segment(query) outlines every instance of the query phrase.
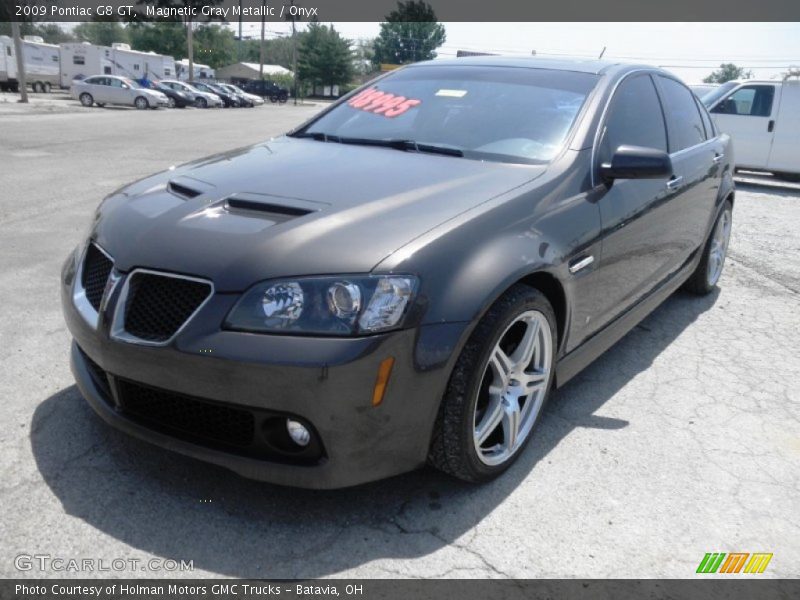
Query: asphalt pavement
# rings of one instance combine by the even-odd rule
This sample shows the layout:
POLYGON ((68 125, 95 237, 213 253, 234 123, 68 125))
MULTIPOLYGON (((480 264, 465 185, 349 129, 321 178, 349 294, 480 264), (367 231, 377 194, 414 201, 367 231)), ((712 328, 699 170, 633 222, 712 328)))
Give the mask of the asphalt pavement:
POLYGON ((706 552, 772 552, 774 557, 762 577, 796 577, 800 553, 800 186, 741 183, 736 200, 730 255, 717 292, 702 299, 679 292, 554 397, 531 444, 511 471, 493 483, 475 488, 428 469, 370 485, 339 491, 294 490, 245 480, 229 472, 137 441, 106 426, 79 396, 68 368, 69 337, 59 309, 59 270, 64 259, 85 234, 94 208, 107 193, 132 180, 186 161, 269 138, 311 116, 320 107, 266 106, 254 109, 149 111, 77 108, 62 100, 54 109, 0 108, 0 399, 0 499, 0 577, 80 576, 181 577, 691 577, 706 552), (19 570, 19 555, 37 555, 127 563, 123 570, 84 572, 19 570), (170 560, 190 562, 194 571, 173 569, 170 560), (148 560, 168 561, 164 571, 148 560))

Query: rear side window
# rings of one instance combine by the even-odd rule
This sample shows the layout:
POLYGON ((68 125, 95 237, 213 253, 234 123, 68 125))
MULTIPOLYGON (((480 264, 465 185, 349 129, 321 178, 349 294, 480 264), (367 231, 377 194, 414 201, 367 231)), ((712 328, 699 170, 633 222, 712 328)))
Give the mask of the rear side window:
POLYGON ((633 145, 667 151, 667 140, 662 109, 653 83, 649 75, 638 75, 626 79, 621 83, 614 94, 604 126, 599 148, 599 163, 608 162, 620 145, 633 145))
POLYGON ((708 113, 706 109, 699 100, 696 100, 697 105, 705 128, 706 134, 706 139, 710 139, 714 137, 715 133, 712 122, 708 113))
POLYGON ((775 91, 774 86, 768 85, 754 85, 743 87, 739 89, 717 105, 712 112, 723 114, 729 114, 743 116, 752 116, 767 117, 771 115, 775 91))
POLYGON ((702 119, 693 94, 687 87, 675 80, 658 75, 663 93, 664 110, 667 118, 670 152, 676 152, 704 142, 706 138, 702 119))

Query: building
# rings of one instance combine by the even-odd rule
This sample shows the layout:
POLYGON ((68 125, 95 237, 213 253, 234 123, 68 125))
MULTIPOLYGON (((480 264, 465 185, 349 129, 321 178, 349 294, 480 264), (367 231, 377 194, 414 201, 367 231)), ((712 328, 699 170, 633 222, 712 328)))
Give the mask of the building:
MULTIPOLYGON (((234 64, 223 67, 217 70, 217 78, 231 81, 254 80, 260 79, 260 63, 239 62, 234 64)), ((291 77, 293 75, 292 71, 279 65, 263 64, 263 74, 265 79, 269 79, 278 75, 291 77)))

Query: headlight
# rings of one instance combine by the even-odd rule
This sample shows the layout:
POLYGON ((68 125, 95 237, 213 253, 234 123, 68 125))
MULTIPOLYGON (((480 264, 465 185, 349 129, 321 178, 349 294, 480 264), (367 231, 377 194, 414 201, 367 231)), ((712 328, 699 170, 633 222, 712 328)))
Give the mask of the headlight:
POLYGON ((418 283, 416 276, 334 276, 268 281, 256 285, 246 292, 228 315, 225 326, 230 329, 291 334, 310 334, 347 336, 380 332, 400 327, 418 283))

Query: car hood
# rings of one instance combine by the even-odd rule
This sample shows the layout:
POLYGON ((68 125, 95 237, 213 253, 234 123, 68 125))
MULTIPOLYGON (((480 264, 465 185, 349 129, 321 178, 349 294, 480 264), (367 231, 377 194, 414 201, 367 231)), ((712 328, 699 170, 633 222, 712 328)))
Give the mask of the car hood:
POLYGON ((140 181, 108 197, 98 211, 95 233, 98 243, 115 259, 116 267, 124 272, 137 267, 160 269, 212 279, 219 291, 241 291, 258 280, 286 276, 369 272, 387 256, 421 234, 467 210, 541 175, 544 167, 485 162, 452 157, 283 137, 270 142, 200 160, 140 181))

